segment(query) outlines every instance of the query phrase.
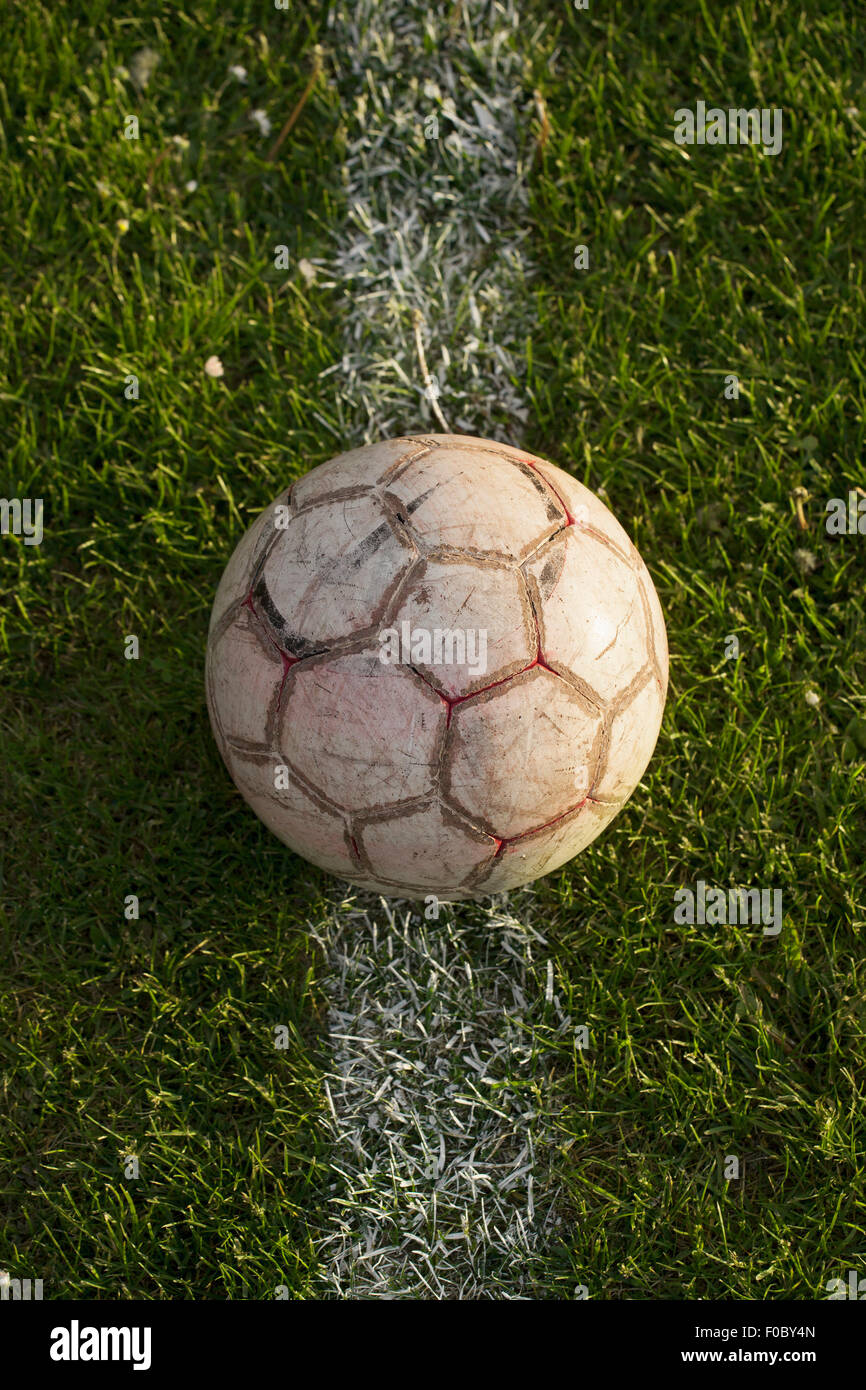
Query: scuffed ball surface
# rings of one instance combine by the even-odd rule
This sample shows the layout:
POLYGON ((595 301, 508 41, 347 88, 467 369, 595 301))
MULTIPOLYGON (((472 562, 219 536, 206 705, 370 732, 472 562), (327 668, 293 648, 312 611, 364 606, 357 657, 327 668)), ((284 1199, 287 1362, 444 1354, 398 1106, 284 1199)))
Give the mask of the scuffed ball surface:
POLYGON ((236 548, 216 593, 208 638, 207 700, 214 733, 231 777, 256 814, 289 847, 326 871, 385 895, 458 899, 510 890, 557 868, 592 842, 634 791, 652 755, 663 713, 669 671, 665 626, 654 586, 641 557, 601 499, 556 466, 508 446, 463 435, 393 439, 344 454, 307 473, 257 519, 236 548), (484 632, 486 669, 455 648, 447 659, 383 664, 381 633, 408 630, 484 632))

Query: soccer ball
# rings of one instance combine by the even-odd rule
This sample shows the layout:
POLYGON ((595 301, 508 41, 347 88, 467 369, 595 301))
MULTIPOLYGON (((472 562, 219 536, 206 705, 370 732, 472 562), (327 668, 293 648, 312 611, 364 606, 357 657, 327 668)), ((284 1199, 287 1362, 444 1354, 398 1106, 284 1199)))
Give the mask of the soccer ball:
POLYGON ((665 625, 656 592, 642 559, 613 515, 593 493, 553 464, 508 446, 471 436, 430 435, 389 440, 342 454, 301 477, 256 520, 237 546, 219 585, 211 618, 207 657, 207 701, 216 741, 236 786, 262 821, 297 854, 355 885, 391 896, 456 900, 509 890, 556 869, 588 845, 611 821, 635 789, 656 744, 666 696, 668 665, 665 625))

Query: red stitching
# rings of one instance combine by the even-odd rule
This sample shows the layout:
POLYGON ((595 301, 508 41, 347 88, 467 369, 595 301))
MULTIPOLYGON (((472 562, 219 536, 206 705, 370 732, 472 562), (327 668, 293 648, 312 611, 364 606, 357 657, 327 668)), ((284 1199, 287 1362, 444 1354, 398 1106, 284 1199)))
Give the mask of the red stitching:
POLYGON ((437 694, 447 711, 446 728, 450 727, 454 707, 501 685, 511 682, 519 676, 537 667, 545 670, 560 679, 559 674, 548 665, 539 649, 535 659, 517 672, 492 682, 485 686, 461 696, 453 697, 446 696, 434 686, 416 666, 411 668, 427 686, 437 694))
POLYGON ((493 858, 497 858, 505 847, 531 835, 537 834, 580 810, 588 801, 593 801, 592 797, 588 794, 580 803, 548 822, 525 831, 511 837, 507 837, 497 842, 499 846, 493 858))

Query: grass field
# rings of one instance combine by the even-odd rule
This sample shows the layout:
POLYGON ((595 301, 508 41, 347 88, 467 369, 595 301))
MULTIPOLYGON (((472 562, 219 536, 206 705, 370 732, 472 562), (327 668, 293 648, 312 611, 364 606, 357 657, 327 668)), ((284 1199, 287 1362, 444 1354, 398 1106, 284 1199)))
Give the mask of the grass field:
MULTIPOLYGON (((340 174, 347 116, 330 76, 325 5, 280 11, 238 0, 118 10, 96 0, 7 4, 0 19, 0 183, 1 496, 44 499, 44 541, 0 536, 2 700, 2 1072, 0 1262, 15 1277, 43 1278, 46 1298, 236 1299, 317 1296, 318 1217, 335 1175, 323 1129, 324 962, 308 927, 343 904, 343 887, 287 852, 245 808, 223 770, 203 705, 203 657, 210 605, 222 569, 247 524, 294 477, 360 440, 343 438, 332 369, 342 356, 341 293, 298 272, 299 260, 327 258, 345 211, 340 174), (306 90, 320 44, 323 72, 272 159, 267 156, 306 90), (160 56, 152 76, 136 85, 132 56, 146 45, 160 56), (289 1026, 291 1047, 274 1051, 273 1024, 289 1026), (139 117, 140 139, 121 138, 127 115, 139 117), (274 245, 288 246, 289 271, 274 268, 274 245), (139 920, 123 915, 128 894, 140 898, 139 920), (124 659, 127 636, 139 637, 139 660, 124 659), (268 111, 269 136, 249 113, 268 111)), ((560 1225, 527 1291, 534 1298, 672 1299, 823 1298, 827 1280, 866 1268, 863 1142, 866 1048, 864 760, 866 756, 865 534, 828 535, 824 504, 865 486, 866 31, 845 4, 694 6, 591 4, 588 10, 525 4, 536 35, 519 101, 528 124, 531 285, 525 350, 526 446, 604 492, 649 565, 668 619, 672 682, 660 743, 643 783, 612 828, 568 867, 511 898, 508 909, 546 936, 562 1007, 591 1033, 588 1051, 540 1023, 545 1062, 539 1101, 554 1119, 543 1179, 559 1191, 560 1225), (784 109, 783 149, 676 145, 673 112, 697 103, 784 109), (782 890, 783 930, 674 922, 675 890, 698 883, 782 890), (726 1155, 740 1158, 741 1178, 725 1180, 726 1155), (575 270, 575 245, 589 247, 589 269, 575 270)), ((464 930, 484 929, 482 908, 450 908, 464 930)), ((409 401, 398 433, 420 428, 409 401)))

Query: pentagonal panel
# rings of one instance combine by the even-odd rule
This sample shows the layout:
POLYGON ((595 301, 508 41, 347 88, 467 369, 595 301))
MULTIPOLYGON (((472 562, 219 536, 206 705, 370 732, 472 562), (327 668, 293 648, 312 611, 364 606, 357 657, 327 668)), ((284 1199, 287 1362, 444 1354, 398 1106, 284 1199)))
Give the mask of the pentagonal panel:
POLYGON ((209 633, 213 633, 214 629, 234 603, 247 597, 256 567, 267 548, 276 538, 278 523, 284 524, 288 514, 287 491, 261 513, 243 535, 231 557, 218 586, 210 618, 209 633))
POLYGON ((370 811, 429 794, 434 786, 447 715, 445 702, 407 668, 382 664, 378 652, 364 651, 298 665, 290 671, 281 718, 280 747, 287 759, 311 784, 339 806, 354 811, 370 811))
POLYGON ((224 740, 236 740, 260 746, 267 745, 282 687, 285 671, 284 662, 248 609, 241 607, 233 623, 207 647, 206 692, 212 723, 224 740))
POLYGON ((476 889, 490 894, 509 890, 555 870, 586 848, 616 815, 620 809, 618 805, 598 805, 587 800, 574 814, 536 832, 504 843, 499 853, 487 870, 483 868, 472 881, 476 889))
POLYGON ((281 645, 293 654, 304 655, 311 645, 320 647, 368 628, 383 614, 413 556, 413 547, 403 531, 398 538, 377 499, 373 495, 322 503, 296 516, 268 554, 254 596, 281 645))
POLYGON ((295 483, 292 493, 293 506, 297 509, 321 500, 331 494, 361 487, 371 487, 387 476, 404 461, 429 450, 427 446, 408 437, 384 441, 346 452, 316 467, 295 483))
POLYGON ((565 523, 564 512, 530 469, 483 449, 442 446, 405 467, 388 484, 387 493, 407 515, 411 528, 425 547, 466 550, 512 559, 521 559, 565 523))
POLYGON ((545 662, 563 675, 571 674, 585 682, 606 702, 624 690, 649 658, 645 610, 637 574, 617 554, 577 527, 571 527, 524 565, 538 616, 541 650, 545 662))
POLYGON ((401 597, 400 605, 381 637, 403 662, 410 662, 437 689, 449 697, 463 696, 517 673, 535 659, 537 648, 535 623, 522 576, 516 569, 492 562, 430 561, 413 573, 401 597))
POLYGON ((443 794, 475 825, 503 840, 538 827, 575 807, 588 792, 601 731, 601 717, 564 681, 539 666, 511 681, 454 707, 442 772, 443 794))
POLYGON ((361 827, 357 833, 358 841, 369 862, 371 873, 376 878, 408 883, 437 892, 459 884, 482 864, 493 859, 497 845, 493 838, 460 823, 454 815, 434 802, 425 808, 397 814, 384 820, 378 819, 361 827))
POLYGON ((615 716, 610 729, 604 765, 601 775, 593 789, 593 795, 603 800, 621 804, 630 796, 645 771, 656 743, 664 709, 664 696, 653 673, 648 670, 646 680, 639 690, 615 716))

